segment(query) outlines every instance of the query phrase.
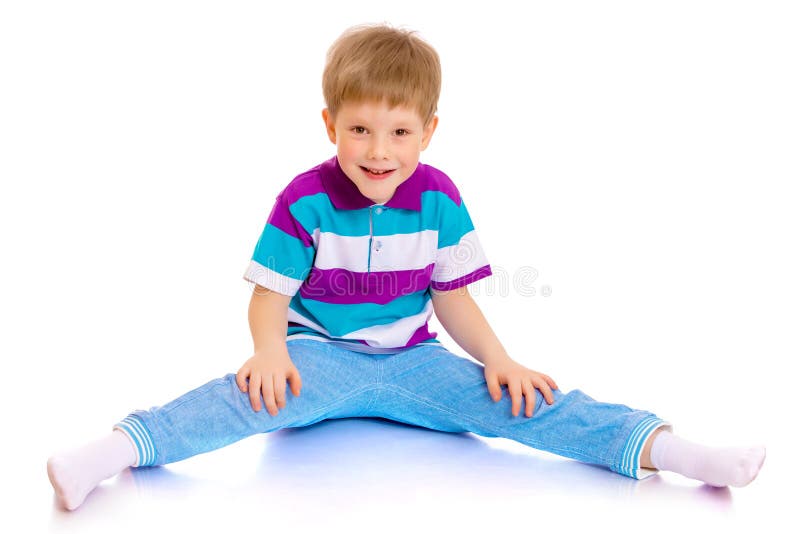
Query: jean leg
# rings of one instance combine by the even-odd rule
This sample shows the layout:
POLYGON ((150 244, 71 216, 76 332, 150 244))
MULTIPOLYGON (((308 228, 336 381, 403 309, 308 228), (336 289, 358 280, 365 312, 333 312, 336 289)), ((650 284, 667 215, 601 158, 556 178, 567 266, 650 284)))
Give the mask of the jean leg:
POLYGON ((524 404, 518 417, 511 415, 511 399, 505 387, 502 400, 495 402, 490 397, 482 365, 452 353, 442 347, 418 347, 388 358, 382 377, 382 389, 373 408, 376 415, 397 421, 447 432, 470 432, 487 437, 505 437, 535 448, 588 463, 603 465, 616 472, 637 479, 653 474, 655 470, 643 469, 639 464, 639 456, 646 440, 658 427, 670 425, 650 412, 632 409, 624 405, 599 402, 577 389, 564 394, 561 390, 554 391, 554 404, 548 405, 538 390, 533 418, 524 417, 524 404))
POLYGON ((374 399, 376 387, 375 368, 366 356, 335 348, 326 343, 312 340, 292 340, 286 343, 290 357, 300 373, 303 386, 299 397, 293 396, 287 382, 286 391, 286 404, 275 417, 268 413, 262 400, 262 409, 256 413, 250 404, 249 393, 240 392, 233 373, 213 380, 164 405, 146 410, 136 410, 114 426, 128 435, 137 449, 136 467, 171 463, 225 446, 255 434, 270 432, 283 428, 308 426, 325 419, 359 416, 374 399))

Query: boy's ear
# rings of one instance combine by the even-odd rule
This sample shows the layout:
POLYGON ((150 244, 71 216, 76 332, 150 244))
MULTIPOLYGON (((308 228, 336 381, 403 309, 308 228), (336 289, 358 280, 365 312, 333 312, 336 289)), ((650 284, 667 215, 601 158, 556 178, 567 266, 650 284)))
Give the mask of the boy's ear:
POLYGON ((438 124, 438 116, 434 115, 428 124, 424 127, 423 131, 423 135, 421 143, 421 150, 425 150, 430 142, 434 132, 438 124))
POLYGON ((336 145, 336 139, 335 122, 332 116, 327 108, 322 109, 322 117, 326 127, 326 131, 329 138, 332 143, 336 145))

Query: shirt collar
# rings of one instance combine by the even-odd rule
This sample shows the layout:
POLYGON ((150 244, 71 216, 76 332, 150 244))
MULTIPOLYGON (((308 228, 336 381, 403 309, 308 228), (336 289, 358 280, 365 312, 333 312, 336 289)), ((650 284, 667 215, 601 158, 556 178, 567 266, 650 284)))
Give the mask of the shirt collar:
MULTIPOLYGON (((361 194, 356 185, 351 181, 340 167, 337 157, 335 156, 320 165, 320 169, 322 182, 325 190, 335 208, 340 209, 360 209, 374 205, 375 202, 361 194)), ((421 194, 423 190, 424 174, 424 165, 419 164, 412 175, 397 187, 393 196, 382 205, 387 207, 421 211, 421 194)))

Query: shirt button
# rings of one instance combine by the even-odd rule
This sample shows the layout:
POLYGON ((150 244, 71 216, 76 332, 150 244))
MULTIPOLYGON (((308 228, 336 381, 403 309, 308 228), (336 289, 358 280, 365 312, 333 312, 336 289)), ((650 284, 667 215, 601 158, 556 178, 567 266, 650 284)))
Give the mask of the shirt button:
POLYGON ((375 245, 375 249, 376 253, 378 251, 382 248, 382 242, 380 241, 376 241, 375 245))
POLYGON ((383 209, 381 207, 377 207, 375 211, 376 214, 379 215, 383 212, 383 209))

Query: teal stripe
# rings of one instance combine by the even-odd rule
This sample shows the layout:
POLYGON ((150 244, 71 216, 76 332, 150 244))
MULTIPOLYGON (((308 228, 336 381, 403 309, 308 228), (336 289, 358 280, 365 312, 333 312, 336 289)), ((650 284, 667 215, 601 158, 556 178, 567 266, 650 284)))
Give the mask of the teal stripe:
POLYGON ((261 265, 284 276, 303 281, 308 275, 311 269, 315 251, 313 246, 306 247, 298 238, 289 235, 271 224, 266 224, 253 252, 252 259, 261 265))
MULTIPOLYGON (((440 234, 439 248, 457 243, 463 235, 474 228, 463 200, 459 207, 444 193, 437 191, 426 191, 421 194, 422 212, 395 208, 384 208, 381 214, 377 215, 373 210, 373 235, 388 235, 414 233, 426 230, 438 230, 440 234), (456 221, 455 224, 448 224, 446 228, 442 228, 442 221, 456 221)), ((328 232, 343 236, 369 236, 369 208, 354 210, 336 210, 325 193, 303 196, 289 207, 291 213, 310 234, 317 228, 322 232, 328 232)))
POLYGON ((124 432, 131 440, 134 444, 137 451, 137 458, 135 466, 142 466, 144 461, 144 453, 142 444, 135 431, 131 429, 128 423, 124 422, 119 422, 115 427, 124 432))
POLYGON ((319 228, 321 232, 329 232, 346 236, 363 236, 369 234, 369 212, 368 208, 356 210, 336 210, 325 193, 321 193, 302 197, 289 206, 290 212, 303 226, 311 234, 315 228, 319 228))
POLYGON ((148 430, 144 426, 142 422, 138 418, 130 417, 131 423, 141 434, 144 440, 145 460, 144 465, 153 465, 155 462, 155 448, 148 430))
POLYGON ((448 196, 442 193, 434 192, 424 192, 422 198, 423 212, 430 208, 426 205, 426 201, 433 206, 430 207, 438 212, 438 216, 435 229, 438 229, 438 248, 441 248, 457 244, 464 235, 475 228, 462 197, 460 206, 456 206, 448 196), (437 196, 430 199, 427 199, 435 194, 437 196), (447 224, 442 223, 447 220, 447 224))
POLYGON ((422 312, 428 299, 426 295, 427 289, 399 297, 384 305, 372 303, 348 304, 332 304, 304 298, 298 292, 290 302, 290 307, 300 314, 325 327, 329 332, 331 336, 340 337, 348 333, 367 327, 392 323, 400 319, 422 312))
POLYGON ((306 333, 317 334, 319 333, 309 327, 301 326, 293 326, 287 328, 287 335, 290 335, 298 333, 306 333))
POLYGON ((129 415, 114 427, 123 431, 129 436, 136 446, 138 456, 136 466, 139 467, 153 465, 155 462, 155 450, 151 435, 144 425, 138 418, 129 415))
POLYGON ((622 459, 621 472, 629 477, 636 478, 636 473, 640 465, 639 458, 647 439, 653 430, 664 423, 662 420, 654 416, 649 416, 642 420, 633 430, 625 446, 622 459))
POLYGON ((636 478, 637 472, 640 467, 640 457, 645 444, 647 440, 655 429, 661 425, 663 421, 656 419, 649 425, 645 429, 642 434, 642 436, 633 452, 632 463, 631 469, 633 477, 636 478))
POLYGON ((647 417, 638 423, 636 427, 633 429, 624 449, 622 461, 622 471, 626 476, 635 477, 635 473, 633 469, 634 460, 632 451, 637 447, 638 442, 641 438, 642 433, 647 424, 652 423, 652 417, 647 417))

